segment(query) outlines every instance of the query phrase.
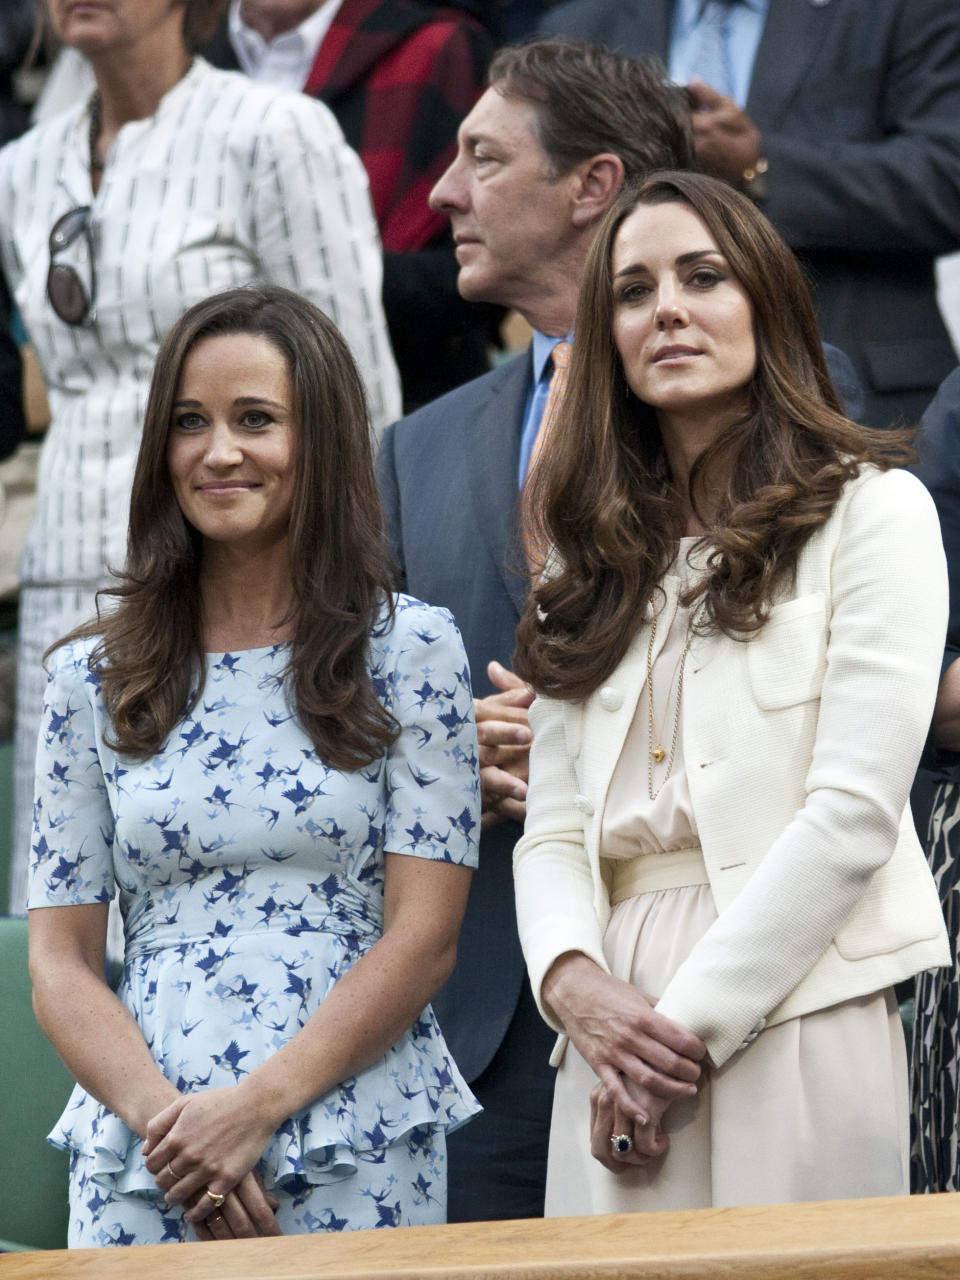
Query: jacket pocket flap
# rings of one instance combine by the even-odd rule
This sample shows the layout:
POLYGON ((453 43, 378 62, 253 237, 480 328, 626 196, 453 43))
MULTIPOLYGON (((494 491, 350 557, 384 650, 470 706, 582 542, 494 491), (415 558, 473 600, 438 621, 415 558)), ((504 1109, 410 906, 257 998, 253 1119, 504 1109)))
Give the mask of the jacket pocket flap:
POLYGON ((826 668, 826 613, 824 596, 818 593, 790 600, 774 607, 762 629, 747 642, 747 658, 752 689, 758 705, 765 710, 773 710, 819 697, 826 668))

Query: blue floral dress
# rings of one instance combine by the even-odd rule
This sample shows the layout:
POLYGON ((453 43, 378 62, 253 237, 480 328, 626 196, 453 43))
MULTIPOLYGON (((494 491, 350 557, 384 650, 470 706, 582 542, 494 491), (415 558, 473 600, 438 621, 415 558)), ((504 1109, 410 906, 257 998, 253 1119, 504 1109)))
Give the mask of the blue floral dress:
MULTIPOLYGON (((208 655, 202 697, 155 755, 144 762, 117 755, 102 743, 107 721, 97 675, 88 669, 90 640, 59 649, 50 678, 39 742, 30 907, 108 902, 119 887, 127 952, 119 996, 133 1013, 160 1068, 181 1092, 232 1085, 292 1038, 336 982, 382 935, 385 851, 475 866, 479 811, 476 737, 469 677, 461 640, 449 614, 401 595, 393 624, 371 638, 368 660, 378 695, 402 726, 386 756, 355 772, 343 774, 319 759, 288 700, 284 674, 287 646, 208 655)), ((429 1006, 381 1060, 290 1117, 276 1133, 257 1167, 282 1204, 277 1216, 285 1233, 444 1221, 445 1211, 445 1133, 480 1110, 450 1057, 429 1006)), ((71 1152, 71 1244, 150 1243, 188 1238, 179 1210, 166 1206, 140 1155, 140 1139, 119 1119, 78 1085, 49 1140, 71 1152)))

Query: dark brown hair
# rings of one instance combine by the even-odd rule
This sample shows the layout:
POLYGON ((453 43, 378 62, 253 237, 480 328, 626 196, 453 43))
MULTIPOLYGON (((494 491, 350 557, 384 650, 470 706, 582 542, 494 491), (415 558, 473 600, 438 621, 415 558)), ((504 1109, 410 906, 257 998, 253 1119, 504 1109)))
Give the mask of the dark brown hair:
POLYGON ((287 677, 300 719, 321 758, 338 769, 357 769, 383 753, 396 736, 397 723, 376 697, 367 665, 367 643, 372 630, 392 616, 391 584, 362 383, 346 343, 331 321, 303 297, 278 286, 248 285, 196 303, 173 326, 160 346, 152 380, 132 491, 126 567, 116 586, 102 593, 119 601, 113 610, 98 610, 98 617, 67 637, 100 636, 89 662, 98 672, 111 725, 108 746, 141 757, 157 751, 178 720, 190 711, 202 692, 204 659, 199 580, 202 540, 178 506, 167 462, 167 442, 184 359, 205 338, 239 333, 261 335, 284 354, 290 370, 299 443, 289 534, 294 633, 287 677))
POLYGON ((727 184, 697 173, 652 173, 641 185, 624 191, 605 216, 588 257, 575 326, 576 335, 566 397, 525 495, 525 520, 534 545, 554 548, 552 567, 529 602, 519 628, 515 670, 542 692, 568 698, 588 697, 619 664, 674 555, 683 527, 682 496, 700 513, 710 485, 709 572, 684 601, 703 600, 701 629, 743 638, 763 625, 777 591, 792 580, 801 548, 830 515, 844 485, 864 462, 884 468, 910 461, 909 432, 873 431, 848 421, 829 377, 809 292, 792 252, 757 207, 727 184), (619 227, 638 205, 685 203, 702 219, 752 303, 757 357, 744 415, 726 427, 691 468, 688 495, 680 495, 667 472, 656 413, 630 391, 612 333, 615 299, 611 261, 619 227))
POLYGON ((229 0, 183 0, 185 10, 183 32, 185 45, 189 52, 195 53, 213 37, 227 8, 229 0))
POLYGON ((685 90, 671 83, 662 64, 654 57, 629 58, 604 47, 558 38, 504 47, 493 57, 488 76, 489 85, 505 97, 525 99, 535 107, 539 142, 549 162, 551 178, 560 178, 584 160, 606 151, 621 157, 627 181, 638 180, 653 169, 697 168, 689 120, 689 106, 685 90))

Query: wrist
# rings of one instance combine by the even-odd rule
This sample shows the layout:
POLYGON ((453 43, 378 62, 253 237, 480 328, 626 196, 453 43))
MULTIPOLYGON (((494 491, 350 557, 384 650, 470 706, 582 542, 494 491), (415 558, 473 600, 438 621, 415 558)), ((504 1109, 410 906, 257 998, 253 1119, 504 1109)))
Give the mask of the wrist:
POLYGON ((552 963, 542 982, 541 995, 544 1003, 559 1022, 566 1026, 568 1016, 572 1011, 572 1003, 578 995, 582 996, 585 987, 601 970, 597 963, 583 952, 571 951, 562 954, 552 963))
POLYGON ((129 1108, 118 1109, 117 1113, 127 1126, 141 1138, 145 1140, 147 1135, 147 1127, 154 1118, 183 1095, 169 1082, 165 1082, 166 1088, 161 1087, 131 1104, 129 1108))
POLYGON ((244 1114, 260 1123, 265 1134, 269 1137, 303 1104, 289 1096, 282 1074, 270 1071, 271 1059, 238 1083, 236 1087, 236 1096, 244 1114))

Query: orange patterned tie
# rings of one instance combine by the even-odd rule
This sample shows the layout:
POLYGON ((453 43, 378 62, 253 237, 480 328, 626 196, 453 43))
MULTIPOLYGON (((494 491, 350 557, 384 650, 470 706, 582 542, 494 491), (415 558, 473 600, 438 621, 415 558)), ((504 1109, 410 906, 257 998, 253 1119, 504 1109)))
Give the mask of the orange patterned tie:
MULTIPOLYGON (((552 352, 553 370, 543 411, 526 470, 525 482, 529 482, 530 477, 538 461, 548 435, 552 428, 562 403, 566 388, 572 348, 569 342, 562 340, 555 345, 552 352)), ((528 568, 534 581, 538 578, 543 567, 543 551, 535 543, 529 532, 525 532, 524 538, 528 568)))

